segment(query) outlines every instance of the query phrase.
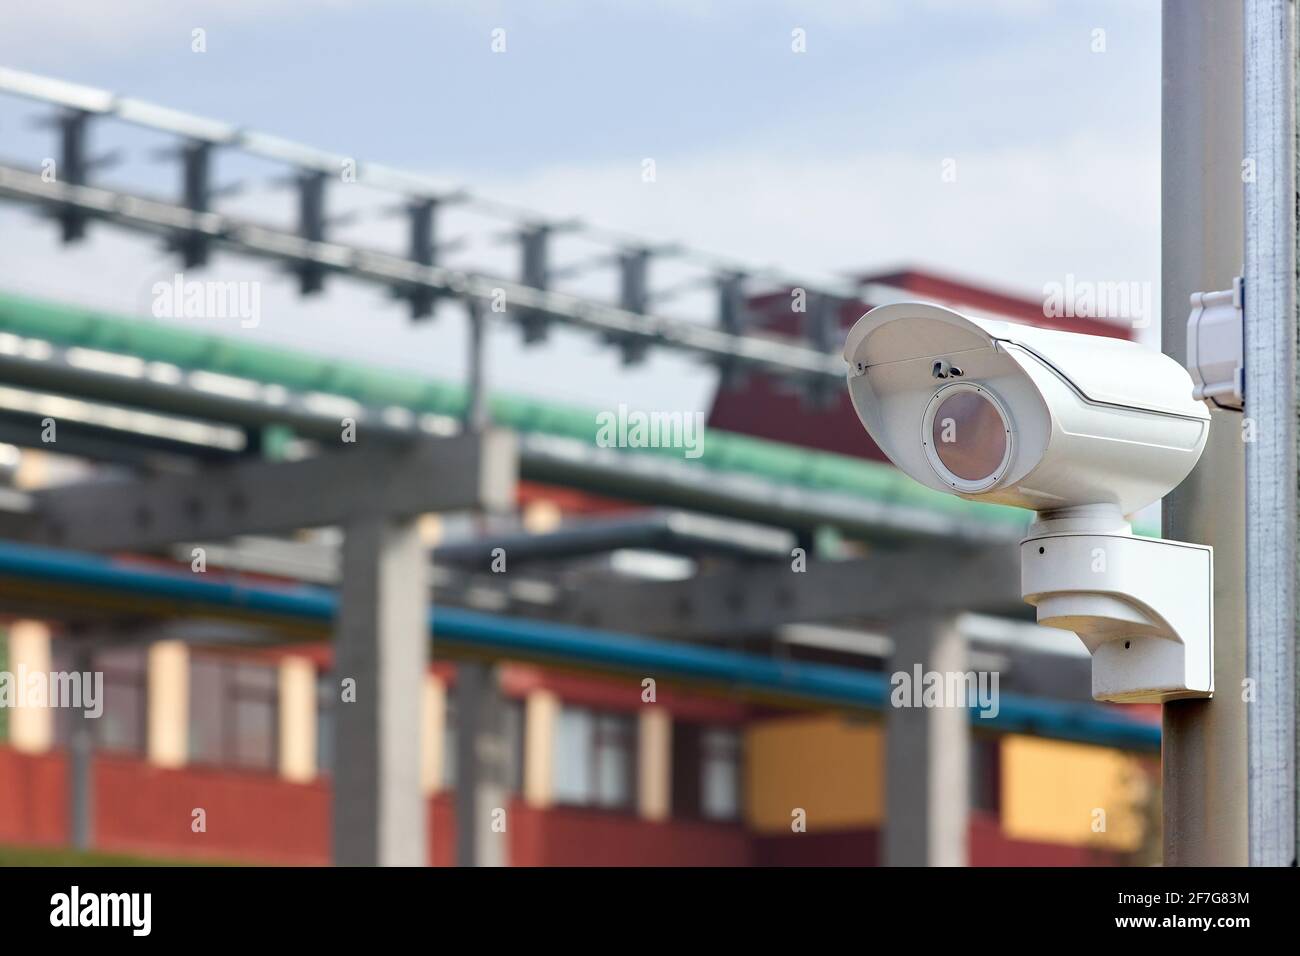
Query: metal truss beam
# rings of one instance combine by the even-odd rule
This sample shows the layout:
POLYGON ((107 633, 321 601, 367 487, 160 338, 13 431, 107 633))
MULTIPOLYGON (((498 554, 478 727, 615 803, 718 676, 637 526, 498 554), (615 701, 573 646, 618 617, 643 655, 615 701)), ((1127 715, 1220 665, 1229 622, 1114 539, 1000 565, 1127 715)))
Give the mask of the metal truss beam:
MULTIPOLYGON (((339 422, 344 416, 356 422, 357 435, 403 442, 424 434, 442 436, 453 434, 459 426, 451 417, 416 413, 401 407, 364 406, 344 396, 322 393, 291 393, 279 386, 203 371, 187 371, 167 363, 143 362, 133 356, 102 353, 99 358, 116 360, 110 367, 86 361, 86 349, 65 348, 34 339, 24 340, 31 348, 0 346, 0 387, 13 386, 44 395, 55 393, 99 404, 147 409, 158 414, 250 428, 272 425, 285 426, 303 438, 336 441, 340 433, 339 422)), ((26 440, 11 439, 14 444, 29 445, 39 437, 39 429, 26 440)), ((55 415, 62 421, 68 414, 55 415)), ((5 397, 6 407, 14 403, 5 397)))
POLYGON ((306 528, 343 524, 359 515, 413 516, 421 513, 476 508, 502 509, 512 505, 518 463, 512 434, 495 431, 444 439, 424 439, 404 445, 348 448, 293 462, 246 461, 212 466, 201 474, 172 474, 140 479, 88 483, 50 489, 33 495, 31 541, 86 550, 152 550, 179 542, 206 538, 220 540, 243 534, 275 534, 306 528))
POLYGON ((1018 554, 1014 547, 991 547, 983 549, 924 549, 878 553, 863 559, 839 561, 809 561, 804 572, 793 571, 790 563, 742 566, 702 573, 689 580, 669 582, 613 581, 570 594, 557 613, 591 627, 616 627, 634 620, 637 632, 655 636, 687 636, 716 639, 765 634, 782 625, 803 622, 895 618, 924 609, 929 613, 965 611, 1024 616, 1018 554))
POLYGON ((1017 542, 1023 535, 1023 525, 988 521, 981 518, 845 493, 799 488, 754 474, 723 471, 699 467, 683 460, 658 455, 632 454, 564 437, 533 433, 521 436, 521 461, 524 477, 654 505, 714 514, 771 526, 809 531, 822 527, 838 528, 849 537, 901 540, 933 540, 951 547, 1017 542))
MULTIPOLYGON (((59 417, 57 428, 57 443, 47 446, 47 450, 92 460, 127 465, 146 466, 163 462, 182 463, 193 461, 205 462, 228 459, 240 453, 226 446, 199 443, 136 431, 130 431, 59 417)), ((42 433, 44 416, 27 411, 19 412, 8 409, 0 411, 0 442, 21 447, 31 447, 41 444, 34 438, 42 433)))
POLYGON ((520 282, 414 262, 402 256, 335 242, 314 240, 289 232, 263 227, 212 212, 199 212, 174 203, 97 187, 43 181, 38 172, 0 165, 0 197, 76 212, 127 228, 171 238, 188 236, 211 239, 236 252, 281 263, 299 272, 338 273, 408 293, 412 289, 487 301, 503 293, 508 307, 502 318, 543 317, 597 334, 601 337, 688 353, 734 368, 745 368, 815 383, 827 379, 842 380, 845 371, 840 356, 783 342, 711 328, 692 321, 637 313, 570 294, 535 288, 520 282))
MULTIPOLYGON (((519 437, 521 475, 526 479, 560 484, 629 500, 735 518, 769 526, 805 530, 831 526, 851 537, 937 540, 949 544, 984 544, 1019 540, 1023 527, 854 495, 795 487, 755 475, 721 472, 678 459, 594 447, 578 439, 528 432, 519 437)), ((0 382, 105 403, 248 428, 284 425, 303 438, 337 441, 341 416, 354 418, 358 435, 402 443, 422 435, 452 435, 460 426, 452 417, 415 413, 406 408, 366 406, 338 395, 288 393, 280 386, 180 369, 160 363, 141 363, 129 374, 74 361, 73 350, 38 342, 39 350, 19 348, 0 349, 0 382)), ((40 447, 38 428, 25 436, 15 430, 6 440, 21 446, 40 447)))
POLYGON ((686 555, 731 555, 749 558, 784 559, 794 546, 796 536, 786 531, 765 526, 720 519, 681 511, 663 510, 648 514, 570 520, 554 531, 538 534, 522 531, 439 544, 434 557, 439 565, 485 569, 491 566, 494 551, 499 548, 507 552, 512 568, 528 563, 551 564, 560 560, 606 554, 619 549, 642 549, 686 555))

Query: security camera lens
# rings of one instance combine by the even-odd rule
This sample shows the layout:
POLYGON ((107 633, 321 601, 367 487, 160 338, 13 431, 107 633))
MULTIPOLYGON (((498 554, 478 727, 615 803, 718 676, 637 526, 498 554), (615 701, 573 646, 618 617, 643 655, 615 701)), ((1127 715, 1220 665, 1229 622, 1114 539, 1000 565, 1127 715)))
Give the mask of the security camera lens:
POLYGON ((1006 426, 997 408, 980 392, 966 390, 955 393, 941 402, 934 415, 932 426, 932 441, 935 452, 942 463, 952 474, 964 480, 979 481, 991 477, 1002 464, 1007 448, 1006 426))

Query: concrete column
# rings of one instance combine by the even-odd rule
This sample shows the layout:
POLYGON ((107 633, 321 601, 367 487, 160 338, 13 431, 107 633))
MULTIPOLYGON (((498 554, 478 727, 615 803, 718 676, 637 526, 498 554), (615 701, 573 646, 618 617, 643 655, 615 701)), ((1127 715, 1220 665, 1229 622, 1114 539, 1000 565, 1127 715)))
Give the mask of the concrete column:
MULTIPOLYGON (((25 680, 29 674, 48 674, 51 662, 50 633, 45 623, 29 620, 16 621, 9 632, 9 668, 17 680, 25 680)), ((53 711, 46 706, 33 706, 25 704, 11 710, 9 725, 9 742, 15 750, 30 753, 44 753, 51 748, 53 741, 53 711)))
POLYGON ((290 656, 281 660, 279 667, 279 774, 286 780, 302 783, 313 781, 317 775, 317 709, 316 670, 312 661, 304 657, 290 656))
POLYGON ((421 688, 428 657, 426 556, 418 535, 418 519, 390 519, 368 514, 347 523, 342 551, 340 608, 336 622, 336 674, 340 681, 350 681, 336 710, 336 764, 333 783, 333 858, 337 865, 423 865, 427 859, 426 810, 420 783, 420 744, 421 688))
POLYGON ((558 697, 552 692, 545 690, 534 690, 527 695, 525 707, 524 790, 525 800, 530 807, 547 808, 554 803, 554 779, 555 737, 560 705, 558 697))
POLYGON ((188 756, 189 696, 189 651, 182 642, 173 640, 154 643, 149 647, 147 666, 147 756, 152 764, 163 767, 179 767, 185 765, 188 756))
POLYGON ((672 722, 670 713, 657 704, 643 706, 639 714, 638 741, 638 815, 643 819, 657 822, 667 820, 670 815, 672 787, 671 766, 672 740, 672 722))
MULTIPOLYGON (((94 735, 94 720, 86 715, 85 707, 77 706, 70 711, 71 727, 69 746, 69 775, 68 779, 69 813, 72 846, 79 850, 89 850, 93 844, 94 789, 93 764, 95 746, 94 735)), ((71 670, 84 676, 93 673, 92 645, 87 638, 73 638, 71 670)))
POLYGON ((921 677, 933 672, 944 676, 967 671, 966 643, 952 617, 936 617, 905 622, 895 633, 895 648, 891 663, 891 703, 886 716, 886 811, 883 860, 890 866, 964 866, 967 862, 969 799, 969 714, 964 702, 954 706, 898 706, 914 703, 919 694, 912 694, 919 664, 921 677))
POLYGON ((504 817, 508 750, 504 734, 504 711, 496 667, 474 661, 458 664, 455 690, 457 706, 456 743, 457 747, 456 808, 457 859, 459 866, 501 866, 506 864, 507 833, 500 825, 509 821, 504 817))

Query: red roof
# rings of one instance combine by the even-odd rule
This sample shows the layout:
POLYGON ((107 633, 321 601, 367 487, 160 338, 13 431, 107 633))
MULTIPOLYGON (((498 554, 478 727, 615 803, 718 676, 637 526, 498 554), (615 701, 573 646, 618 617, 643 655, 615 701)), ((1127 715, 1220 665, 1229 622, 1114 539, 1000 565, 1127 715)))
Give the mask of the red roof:
POLYGON ((1117 323, 1093 317, 1051 317, 1044 315, 1043 297, 1032 298, 1008 293, 913 268, 885 273, 867 273, 854 278, 860 286, 884 286, 914 294, 916 298, 959 307, 1025 324, 1074 332, 1130 339, 1132 329, 1117 323))
MULTIPOLYGON (((779 380, 752 373, 731 387, 720 387, 715 396, 708 422, 708 426, 800 446, 885 461, 885 457, 862 429, 845 390, 841 390, 830 407, 815 407, 779 380)), ((887 286, 893 301, 905 298, 931 301, 987 316, 1046 328, 1124 338, 1132 337, 1130 327, 1090 317, 1045 317, 1042 299, 1012 294, 915 268, 883 273, 868 273, 854 278, 864 291, 864 301, 843 303, 837 316, 840 330, 845 331, 873 304, 866 300, 887 286)), ((773 335, 800 338, 805 314, 790 311, 791 290, 783 290, 750 299, 750 308, 756 313, 755 326, 773 335)))

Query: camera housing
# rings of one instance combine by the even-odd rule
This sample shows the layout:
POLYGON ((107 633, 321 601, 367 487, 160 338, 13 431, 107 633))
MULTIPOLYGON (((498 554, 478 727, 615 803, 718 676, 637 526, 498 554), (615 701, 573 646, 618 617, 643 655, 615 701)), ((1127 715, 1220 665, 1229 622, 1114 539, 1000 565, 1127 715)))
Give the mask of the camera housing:
POLYGON ((1206 546, 1133 536, 1129 516, 1176 488, 1196 464, 1208 438, 1210 412, 1194 397, 1191 376, 1172 358, 1127 340, 1052 330, 968 316, 932 303, 894 303, 870 310, 849 330, 844 349, 850 394, 861 423, 891 461, 922 485, 970 499, 1026 508, 1038 513, 1021 545, 1023 598, 1038 609, 1039 623, 1075 631, 1093 654, 1093 694, 1104 700, 1151 701, 1212 694, 1212 550, 1206 546))

